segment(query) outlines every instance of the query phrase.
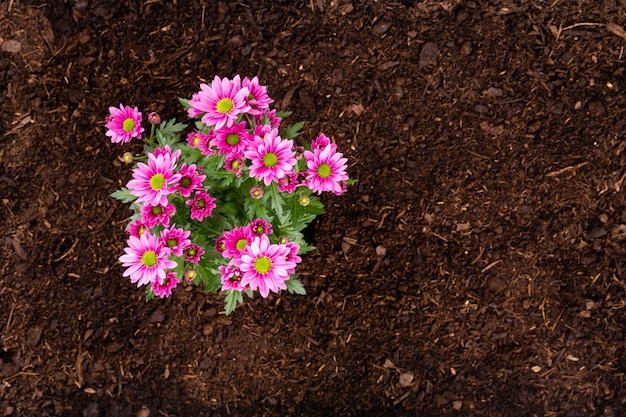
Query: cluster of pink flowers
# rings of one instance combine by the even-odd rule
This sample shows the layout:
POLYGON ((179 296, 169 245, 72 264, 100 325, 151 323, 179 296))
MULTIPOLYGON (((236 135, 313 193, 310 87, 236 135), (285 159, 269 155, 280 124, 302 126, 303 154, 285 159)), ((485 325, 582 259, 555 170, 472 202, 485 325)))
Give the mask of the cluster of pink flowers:
MULTIPOLYGON (((215 251, 212 260, 217 259, 222 291, 258 291, 264 297, 285 289, 299 262, 300 245, 286 237, 275 235, 271 221, 276 217, 230 220, 231 228, 211 237, 208 232, 196 236, 196 232, 209 224, 216 211, 221 211, 222 204, 233 201, 227 191, 217 188, 205 173, 223 169, 238 180, 238 186, 247 181, 246 199, 252 202, 262 200, 270 187, 276 187, 280 193, 292 194, 305 187, 309 192, 299 194, 296 201, 305 207, 309 202, 311 193, 331 192, 337 194, 345 192, 348 179, 347 161, 328 137, 321 133, 307 148, 295 145, 293 140, 281 137, 279 128, 282 120, 278 113, 270 108, 272 100, 256 78, 221 78, 216 76, 210 85, 203 84, 187 103, 188 116, 201 120, 200 128, 189 132, 183 142, 178 141, 178 132, 173 138, 177 140, 152 146, 143 161, 136 164, 126 188, 136 214, 127 229, 129 233, 125 254, 120 257, 125 276, 138 286, 147 285, 157 297, 168 297, 181 279, 197 279, 206 250, 215 251)), ((110 114, 106 120, 107 135, 113 143, 127 143, 133 139, 142 140, 142 114, 137 108, 122 105, 109 108, 110 114)), ((162 121, 158 114, 150 113, 148 119, 152 126, 151 137, 145 139, 149 145, 153 145, 155 127, 162 121)), ((125 153, 124 160, 133 160, 133 156, 125 153)), ((221 217, 228 218, 228 214, 220 212, 221 217)))

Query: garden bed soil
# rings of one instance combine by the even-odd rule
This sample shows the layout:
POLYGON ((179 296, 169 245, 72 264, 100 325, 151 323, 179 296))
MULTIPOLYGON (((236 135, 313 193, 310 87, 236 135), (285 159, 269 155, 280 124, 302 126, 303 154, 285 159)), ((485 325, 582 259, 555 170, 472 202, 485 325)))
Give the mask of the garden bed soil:
POLYGON ((429 0, 417 1, 333 0, 229 2, 199 1, 10 0, 0 3, 0 412, 9 416, 418 416, 625 416, 626 201, 624 63, 626 12, 624 1, 429 0), (316 248, 298 268, 307 296, 283 294, 247 301, 230 316, 223 315, 223 298, 192 286, 179 286, 170 299, 145 302, 143 292, 124 278, 118 260, 125 244, 129 208, 109 196, 128 181, 131 170, 119 160, 123 152, 141 150, 141 144, 113 145, 103 133, 108 107, 122 103, 161 113, 164 118, 186 117, 176 97, 190 98, 202 82, 236 74, 259 77, 280 109, 293 111, 287 122, 307 121, 302 135, 310 140, 323 130, 349 159, 349 175, 357 181, 345 195, 323 197, 328 212, 318 218, 310 236, 316 248))

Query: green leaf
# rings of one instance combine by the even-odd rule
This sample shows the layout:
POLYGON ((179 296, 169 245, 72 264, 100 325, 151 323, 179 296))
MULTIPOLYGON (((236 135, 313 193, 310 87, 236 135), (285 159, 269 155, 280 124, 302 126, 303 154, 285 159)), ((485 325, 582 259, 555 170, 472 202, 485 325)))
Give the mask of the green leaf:
POLYGON ((297 278, 293 277, 285 282, 288 292, 292 294, 306 295, 306 291, 300 282, 297 278))
POLYGON ((150 285, 146 289, 146 302, 147 302, 154 298, 155 295, 150 285))
POLYGON ((129 189, 125 187, 122 187, 121 189, 111 194, 111 198, 112 197, 124 203, 130 203, 136 200, 138 198, 137 197, 131 194, 129 189))
POLYGON ((230 315, 234 311, 238 304, 241 304, 243 301, 243 297, 242 292, 233 290, 227 290, 223 293, 225 293, 225 311, 226 315, 230 315))
POLYGON ((304 122, 299 122, 291 126, 289 126, 284 130, 280 136, 284 139, 292 139, 298 136, 300 129, 304 126, 304 122))

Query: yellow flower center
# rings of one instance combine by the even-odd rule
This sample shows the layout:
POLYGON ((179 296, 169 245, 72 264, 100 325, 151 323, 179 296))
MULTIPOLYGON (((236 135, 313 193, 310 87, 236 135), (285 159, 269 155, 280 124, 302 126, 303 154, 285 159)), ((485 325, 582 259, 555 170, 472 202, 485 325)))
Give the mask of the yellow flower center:
POLYGON ((246 247, 247 243, 247 240, 245 239, 241 239, 239 240, 238 240, 235 246, 237 250, 242 250, 246 247))
POLYGON ((276 154, 271 152, 267 152, 263 157, 263 164, 267 167, 272 167, 276 166, 278 162, 278 158, 276 154))
POLYGON ((216 110, 221 113, 225 114, 230 112, 234 107, 234 104, 232 100, 228 98, 223 98, 218 101, 216 105, 216 110))
POLYGON ((146 251, 142 256, 141 261, 144 266, 148 267, 152 267, 157 264, 157 256, 155 252, 153 251, 146 251))
POLYGON ((231 134, 228 134, 226 137, 226 141, 230 146, 234 146, 240 143, 240 136, 237 134, 233 134, 235 133, 231 134))
POLYGON ((254 265, 253 266, 256 271, 261 274, 265 274, 266 273, 271 269, 272 265, 272 263, 270 259, 264 256, 260 256, 254 261, 254 265))
POLYGON ((318 165, 317 172, 319 177, 324 178, 328 178, 331 174, 331 168, 328 164, 324 163, 318 165))
POLYGON ((123 130, 126 132, 130 132, 134 129, 135 125, 134 119, 128 118, 126 119, 125 119, 122 125, 123 130))
POLYGON ((158 190, 162 188, 165 184, 165 179, 164 175, 159 173, 160 174, 155 174, 150 180, 149 184, 153 190, 158 190))

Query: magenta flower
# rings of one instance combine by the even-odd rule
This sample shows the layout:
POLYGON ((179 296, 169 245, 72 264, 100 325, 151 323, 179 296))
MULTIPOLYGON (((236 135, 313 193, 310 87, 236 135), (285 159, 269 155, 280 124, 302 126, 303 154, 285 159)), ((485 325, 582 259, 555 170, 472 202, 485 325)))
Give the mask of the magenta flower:
POLYGON ((248 112, 251 108, 247 101, 249 93, 248 88, 241 86, 240 76, 236 75, 232 81, 227 78, 220 79, 217 75, 210 86, 201 83, 201 91, 193 95, 189 103, 188 116, 195 117, 203 113, 202 122, 208 126, 214 126, 217 131, 224 126, 231 127, 240 114, 248 112))
POLYGON ((179 153, 169 153, 168 152, 158 155, 148 153, 148 165, 140 161, 133 172, 133 176, 127 185, 131 194, 138 197, 137 202, 141 202, 152 205, 167 205, 167 196, 175 191, 180 175, 173 172, 175 163, 179 153))
POLYGON ((171 228, 167 228, 161 231, 159 239, 159 243, 169 249, 173 255, 178 256, 182 256, 184 250, 192 243, 188 238, 191 232, 187 230, 180 228, 175 228, 173 225, 171 228))
POLYGON ((193 131, 188 134, 186 138, 186 142, 193 148, 199 148, 201 142, 204 141, 206 142, 206 135, 199 131, 193 131))
POLYGON ((252 115, 263 114, 264 110, 269 109, 269 106, 274 100, 270 98, 267 93, 267 89, 265 86, 261 86, 257 77, 256 76, 251 79, 245 77, 242 82, 243 87, 248 88, 249 92, 248 99, 248 103, 251 107, 249 113, 252 115))
POLYGON ((252 242, 254 236, 248 226, 239 226, 230 231, 225 231, 223 235, 224 239, 224 248, 221 253, 224 258, 232 258, 241 254, 249 243, 252 242))
POLYGON ((152 290, 157 297, 162 298, 166 298, 170 296, 172 291, 177 285, 179 282, 175 273, 174 272, 168 271, 165 278, 162 280, 157 280, 151 284, 152 290))
POLYGON ((250 189, 250 194, 251 198, 256 199, 261 199, 263 196, 263 189, 257 186, 255 186, 250 189))
POLYGON ((307 186, 314 192, 320 194, 324 191, 331 191, 337 194, 341 194, 344 188, 342 184, 349 178, 346 172, 347 164, 346 166, 347 158, 343 158, 342 153, 336 152, 336 145, 329 143, 323 148, 316 148, 311 152, 306 150, 304 154, 307 165, 306 178, 307 186))
POLYGON ((141 219, 136 219, 127 226, 126 231, 132 236, 138 237, 145 233, 149 228, 147 226, 141 219))
POLYGON ((245 157, 251 160, 249 175, 263 181, 266 186, 270 185, 272 181, 277 182, 287 174, 292 173, 296 163, 295 154, 292 140, 284 140, 277 134, 277 130, 275 129, 263 137, 256 136, 249 149, 245 153, 245 157))
POLYGON ((237 177, 240 177, 243 167, 243 161, 240 156, 232 154, 225 159, 224 164, 224 168, 229 171, 235 173, 237 177))
POLYGON ((196 265, 198 265, 200 258, 204 253, 204 249, 199 245, 191 243, 184 251, 186 261, 196 265))
POLYGON ((238 268, 230 266, 219 266, 218 268, 221 274, 222 291, 229 290, 241 291, 245 290, 245 287, 241 285, 242 272, 238 268))
POLYGON ((213 202, 217 199, 211 197, 207 192, 202 190, 200 191, 196 191, 194 199, 186 201, 186 204, 191 206, 191 213, 190 217, 199 221, 202 221, 205 217, 209 217, 216 206, 217 205, 213 202))
POLYGON ((253 115, 258 127, 259 126, 268 126, 271 128, 278 128, 282 122, 282 118, 277 116, 277 110, 275 109, 270 111, 266 109, 264 112, 253 115))
MULTIPOLYGON (((287 256, 287 260, 293 262, 296 264, 300 263, 302 259, 298 255, 300 247, 299 245, 293 242, 288 241, 284 243, 289 250, 289 252, 287 256)), ((288 269, 289 274, 294 274, 295 272, 295 267, 289 270, 288 269)))
POLYGON ((170 218, 174 215, 175 211, 175 206, 169 202, 167 205, 156 205, 144 204, 140 209, 142 220, 148 228, 152 228, 158 225, 162 225, 166 228, 170 226, 170 218))
POLYGON ((299 184, 298 181, 298 173, 289 173, 279 180, 278 189, 281 192, 285 192, 290 194, 294 192, 299 184))
POLYGON ((223 235, 220 236, 215 239, 215 250, 217 254, 223 254, 223 253, 226 248, 225 242, 227 238, 223 235))
POLYGON ((229 127, 225 127, 216 131, 215 134, 215 138, 211 141, 211 145, 216 147, 220 155, 234 155, 238 156, 243 155, 244 150, 248 147, 248 142, 252 139, 246 128, 246 122, 242 121, 229 127))
POLYGON ((261 218, 257 218, 250 223, 249 227, 251 231, 254 235, 259 236, 266 234, 272 234, 273 232, 271 223, 267 222, 266 220, 261 218))
POLYGON ((262 297, 266 298, 271 290, 276 293, 287 288, 285 283, 290 277, 289 271, 295 269, 296 263, 288 259, 290 250, 286 245, 278 244, 271 244, 266 234, 255 238, 246 248, 244 252, 240 257, 234 258, 231 262, 232 266, 238 267, 242 273, 241 285, 248 286, 253 290, 259 290, 262 297))
POLYGON ((202 183, 206 177, 198 168, 194 163, 188 166, 184 162, 180 167, 178 173, 180 177, 177 190, 182 197, 189 197, 193 191, 197 190, 202 189, 202 183))
POLYGON ((119 108, 113 107, 109 107, 110 114, 106 119, 105 127, 107 128, 106 136, 111 136, 111 143, 126 143, 135 138, 140 140, 144 129, 141 125, 142 117, 142 113, 138 111, 138 107, 130 108, 132 107, 120 104, 119 108))
POLYGON ((155 148, 153 152, 154 156, 158 157, 160 155, 164 155, 169 157, 174 163, 178 161, 178 159, 180 156, 182 151, 179 149, 173 152, 172 151, 169 145, 165 145, 165 146, 159 148, 155 148))
POLYGON ((161 123, 161 119, 160 115, 156 112, 152 112, 148 114, 148 121, 152 124, 159 124, 161 123))
POLYGON ((167 269, 171 269, 176 267, 177 263, 168 259, 169 251, 167 248, 159 244, 158 240, 147 231, 139 237, 130 236, 127 242, 128 246, 124 249, 125 253, 118 259, 122 262, 122 266, 127 268, 122 275, 125 277, 130 276, 130 280, 138 286, 144 285, 165 279, 167 269))
POLYGON ((311 142, 311 146, 312 150, 319 149, 321 150, 331 143, 330 139, 325 135, 321 132, 316 139, 315 139, 311 142))

